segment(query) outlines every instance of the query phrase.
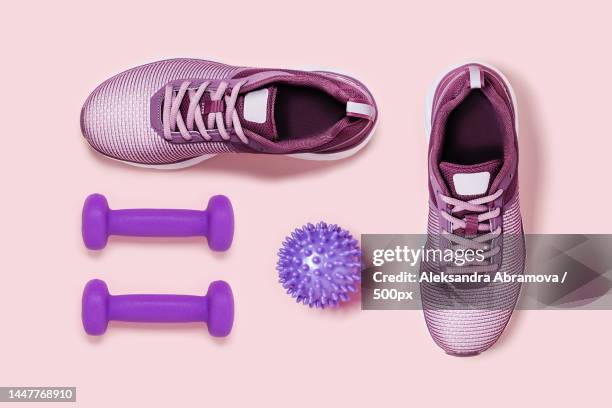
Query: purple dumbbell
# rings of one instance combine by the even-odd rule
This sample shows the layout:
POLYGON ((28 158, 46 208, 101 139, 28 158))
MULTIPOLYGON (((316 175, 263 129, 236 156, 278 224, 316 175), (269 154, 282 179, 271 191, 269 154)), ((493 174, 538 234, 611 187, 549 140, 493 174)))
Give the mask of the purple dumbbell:
POLYGON ((226 196, 218 195, 211 197, 206 210, 146 209, 131 209, 111 210, 105 197, 100 194, 91 194, 85 201, 82 214, 82 234, 85 245, 88 249, 97 250, 102 249, 107 245, 108 236, 113 235, 148 237, 174 237, 207 236, 209 248, 215 251, 225 251, 231 246, 234 229, 234 219, 232 206, 230 201, 226 196))
POLYGON ((215 281, 210 283, 206 296, 145 294, 137 295, 111 295, 105 282, 97 278, 88 282, 85 287, 82 300, 82 320, 85 331, 90 335, 101 335, 105 333, 109 321, 164 323, 207 322, 208 330, 211 335, 217 337, 226 337, 232 329, 234 316, 234 306, 233 295, 230 287, 225 281, 215 281))

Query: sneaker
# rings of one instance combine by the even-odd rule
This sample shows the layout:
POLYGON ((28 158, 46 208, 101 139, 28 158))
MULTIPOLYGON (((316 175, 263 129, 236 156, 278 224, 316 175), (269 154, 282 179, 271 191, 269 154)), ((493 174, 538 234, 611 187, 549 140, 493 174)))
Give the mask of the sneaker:
MULTIPOLYGON (((422 262, 420 271, 433 273, 470 274, 495 276, 499 272, 509 274, 523 274, 525 258, 524 240, 518 193, 518 154, 517 133, 518 127, 516 102, 512 88, 503 75, 492 67, 477 62, 460 66, 444 74, 436 84, 427 100, 426 126, 429 137, 429 190, 428 249, 480 249, 484 259, 479 259, 460 266, 456 263, 422 262)), ((421 295, 426 323, 435 342, 450 355, 475 355, 491 347, 501 335, 511 316, 520 292, 520 283, 466 283, 438 284, 421 282, 421 295)))
POLYGON ((173 59, 148 64, 128 70, 105 81, 87 98, 81 113, 81 126, 83 135, 94 149, 104 155, 130 164, 158 168, 180 168, 192 165, 221 153, 231 152, 281 154, 310 160, 333 160, 350 156, 365 146, 371 138, 378 116, 375 101, 365 86, 349 76, 326 71, 306 71, 236 67, 214 62, 192 59, 173 59))

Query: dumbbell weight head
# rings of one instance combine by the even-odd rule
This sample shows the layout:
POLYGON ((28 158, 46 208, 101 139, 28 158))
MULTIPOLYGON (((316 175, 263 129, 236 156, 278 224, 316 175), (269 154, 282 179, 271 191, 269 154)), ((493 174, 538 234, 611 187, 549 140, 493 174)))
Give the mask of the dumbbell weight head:
POLYGON ((108 302, 110 295, 108 288, 105 282, 99 279, 95 279, 88 282, 84 290, 82 300, 82 320, 85 331, 91 335, 101 335, 106 332, 109 320, 108 315, 108 302))
POLYGON ((230 333, 233 326, 234 304, 232 291, 229 285, 223 281, 215 281, 210 284, 206 296, 208 300, 208 319, 207 324, 209 333, 215 337, 225 337, 230 333))
POLYGON ((110 210, 107 200, 102 194, 91 194, 85 201, 82 213, 82 237, 87 248, 97 250, 102 249, 106 246, 108 239, 108 214, 110 210))
POLYGON ((225 196, 221 195, 217 195, 210 198, 206 210, 208 214, 208 233, 207 238, 209 247, 215 251, 225 251, 231 246, 234 233, 234 215, 232 206, 230 200, 225 196))

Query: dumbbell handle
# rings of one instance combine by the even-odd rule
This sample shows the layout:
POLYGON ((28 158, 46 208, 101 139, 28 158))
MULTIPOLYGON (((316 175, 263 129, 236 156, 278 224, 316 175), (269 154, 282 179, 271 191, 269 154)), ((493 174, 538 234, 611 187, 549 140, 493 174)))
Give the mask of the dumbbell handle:
POLYGON ((108 316, 109 320, 132 322, 206 322, 208 319, 208 299, 204 296, 178 295, 159 295, 155 294, 149 295, 138 294, 136 295, 116 295, 110 296, 108 304, 108 316))
POLYGON ((193 210, 159 209, 121 209, 119 210, 110 210, 108 216, 108 232, 112 235, 151 237, 177 237, 200 236, 208 235, 208 216, 207 211, 193 210))

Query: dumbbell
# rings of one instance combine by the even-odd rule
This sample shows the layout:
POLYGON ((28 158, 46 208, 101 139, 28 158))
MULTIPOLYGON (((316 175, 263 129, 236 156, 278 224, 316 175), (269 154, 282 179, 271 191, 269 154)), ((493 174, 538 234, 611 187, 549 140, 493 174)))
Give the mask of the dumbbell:
POLYGON ((129 209, 111 210, 105 197, 100 194, 91 194, 85 201, 82 214, 82 234, 85 245, 88 249, 99 250, 104 248, 110 235, 134 236, 143 237, 175 237, 206 236, 210 248, 215 251, 225 251, 231 246, 234 230, 234 219, 232 206, 230 201, 226 196, 218 195, 211 197, 206 210, 160 209, 129 209))
POLYGON ((226 337, 232 329, 234 316, 234 306, 233 295, 230 287, 225 281, 215 281, 210 283, 206 296, 181 295, 140 294, 130 295, 111 295, 105 282, 98 279, 93 279, 87 283, 84 289, 82 300, 82 320, 84 328, 87 334, 96 336, 104 334, 110 321, 161 323, 207 322, 208 330, 213 337, 226 337))

